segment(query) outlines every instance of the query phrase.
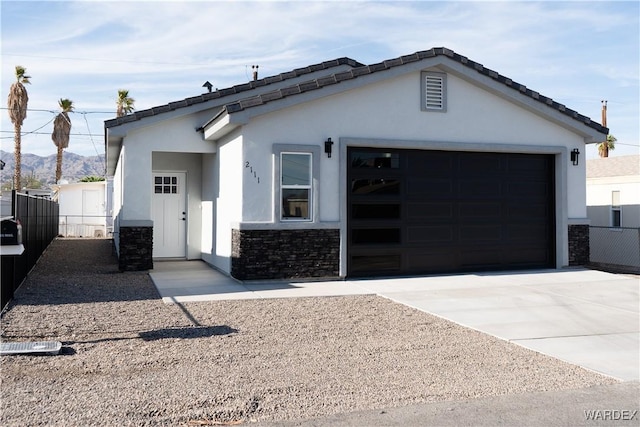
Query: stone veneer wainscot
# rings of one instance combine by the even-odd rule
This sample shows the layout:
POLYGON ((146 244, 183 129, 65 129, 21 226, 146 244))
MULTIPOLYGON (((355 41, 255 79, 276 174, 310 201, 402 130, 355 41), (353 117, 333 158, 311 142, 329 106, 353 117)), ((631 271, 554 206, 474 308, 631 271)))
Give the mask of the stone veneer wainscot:
POLYGON ((303 278, 334 278, 339 276, 340 249, 340 239, 339 230, 335 229, 260 230, 244 230, 232 229, 232 252, 231 275, 240 280, 303 278))
POLYGON ((153 226, 151 221, 124 221, 120 224, 119 233, 119 271, 141 271, 153 269, 153 261, 152 257, 153 249, 153 226))
POLYGON ((569 260, 569 266, 589 265, 590 257, 589 230, 589 225, 583 224, 570 224, 568 230, 569 260))

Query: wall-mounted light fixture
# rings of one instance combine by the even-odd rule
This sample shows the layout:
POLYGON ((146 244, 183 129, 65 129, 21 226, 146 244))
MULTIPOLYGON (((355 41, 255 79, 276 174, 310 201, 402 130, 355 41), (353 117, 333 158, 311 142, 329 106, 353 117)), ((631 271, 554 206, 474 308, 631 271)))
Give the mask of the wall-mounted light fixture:
POLYGON ((324 142, 324 150, 328 157, 331 158, 333 141, 332 141, 330 137, 324 142))
POLYGON ((576 166, 579 164, 579 155, 580 153, 578 149, 576 148, 572 150, 570 154, 570 158, 572 162, 573 165, 576 166))

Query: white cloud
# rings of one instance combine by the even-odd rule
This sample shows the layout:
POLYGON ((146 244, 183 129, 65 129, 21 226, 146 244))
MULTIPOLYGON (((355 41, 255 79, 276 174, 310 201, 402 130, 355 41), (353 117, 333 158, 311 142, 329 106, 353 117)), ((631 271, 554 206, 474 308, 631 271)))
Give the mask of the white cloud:
MULTIPOLYGON (((56 110, 59 97, 73 98, 78 111, 114 111, 116 90, 129 89, 138 109, 148 108, 205 92, 201 84, 208 80, 221 89, 250 79, 251 65, 259 63, 261 77, 346 55, 367 64, 443 45, 598 120, 599 99, 616 96, 627 107, 619 121, 627 126, 636 119, 636 128, 623 131, 638 142, 638 3, 602 2, 327 2, 89 2, 2 2, 2 98, 13 81, 13 65, 23 64, 34 78, 29 90, 31 108, 56 110), (615 90, 626 86, 627 95, 615 90)), ((53 143, 31 135, 24 139, 36 154, 53 153, 53 143)), ((94 153, 93 144, 79 138, 70 142, 70 150, 86 154, 94 153)), ((29 114, 24 130, 41 126, 51 114, 29 114)), ((87 115, 92 132, 102 132, 102 121, 109 115, 87 115)), ((74 115, 74 130, 86 125, 82 115, 74 115)), ((2 130, 11 129, 6 114, 2 114, 2 130)), ((1 139, 3 150, 13 142, 9 139, 1 139)))

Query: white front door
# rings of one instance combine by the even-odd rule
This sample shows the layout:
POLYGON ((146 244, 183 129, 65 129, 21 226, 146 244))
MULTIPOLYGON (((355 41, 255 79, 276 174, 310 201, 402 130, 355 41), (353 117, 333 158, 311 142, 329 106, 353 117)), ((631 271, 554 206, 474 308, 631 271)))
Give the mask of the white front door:
POLYGON ((187 217, 185 187, 186 173, 182 172, 154 172, 152 187, 153 251, 153 258, 182 258, 186 256, 186 229, 187 217))

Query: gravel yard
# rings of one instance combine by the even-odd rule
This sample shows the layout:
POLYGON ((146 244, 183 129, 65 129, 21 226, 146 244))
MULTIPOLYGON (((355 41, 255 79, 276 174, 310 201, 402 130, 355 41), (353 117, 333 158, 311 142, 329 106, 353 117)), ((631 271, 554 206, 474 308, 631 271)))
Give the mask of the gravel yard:
POLYGON ((2 356, 0 426, 50 425, 81 426, 165 425, 198 426, 303 419, 359 410, 391 407, 419 403, 585 387, 617 381, 376 296, 358 296, 210 302, 164 305, 146 272, 119 273, 110 240, 57 239, 51 244, 2 317, 2 341, 60 340, 64 346, 59 356, 2 356))

